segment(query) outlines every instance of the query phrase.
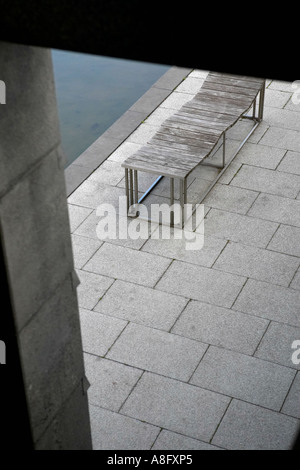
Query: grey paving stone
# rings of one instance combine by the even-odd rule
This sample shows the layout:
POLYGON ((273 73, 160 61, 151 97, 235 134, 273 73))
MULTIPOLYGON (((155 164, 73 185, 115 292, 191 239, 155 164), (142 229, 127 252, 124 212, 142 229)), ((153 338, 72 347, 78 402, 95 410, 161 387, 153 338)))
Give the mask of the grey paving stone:
POLYGON ((188 381, 207 348, 207 345, 180 336, 135 324, 129 324, 107 354, 108 358, 142 369, 150 371, 169 377, 184 381, 188 381))
POLYGON ((207 196, 203 203, 208 206, 223 210, 226 210, 242 214, 246 214, 257 197, 258 193, 254 191, 251 191, 228 185, 221 184, 217 183, 207 196))
POLYGON ((215 168, 207 166, 202 165, 198 165, 190 174, 188 178, 191 177, 191 179, 195 177, 195 178, 199 178, 207 180, 212 182, 218 174, 219 170, 215 168))
POLYGON ((196 69, 194 69, 190 74, 191 77, 202 78, 206 78, 209 72, 204 70, 196 69))
POLYGON ((284 365, 291 368, 300 369, 300 365, 294 364, 292 360, 292 355, 295 350, 291 347, 294 340, 300 339, 300 328, 280 323, 271 322, 255 354, 255 356, 272 362, 284 365))
POLYGON ((300 131, 300 113, 296 113, 293 111, 286 109, 281 109, 265 106, 264 109, 264 122, 271 126, 280 127, 280 128, 289 129, 300 131))
POLYGON ((266 132, 262 138, 260 142, 263 145, 270 145, 270 146, 293 151, 299 151, 300 145, 300 132, 294 130, 288 129, 272 126, 266 132))
POLYGON ((81 270, 76 270, 80 281, 77 291, 78 303, 80 307, 90 310, 92 310, 110 286, 113 284, 114 280, 107 277, 92 273, 81 270))
POLYGON ((260 194, 248 213, 248 215, 265 219, 281 223, 300 227, 300 201, 290 199, 273 195, 264 194, 260 194))
POLYGON ((296 418, 300 418, 300 374, 298 371, 288 395, 286 399, 281 412, 296 418))
POLYGON ((84 360, 86 377, 90 383, 88 391, 88 400, 90 404, 101 406, 112 411, 117 411, 121 406, 142 374, 142 371, 128 366, 93 355, 84 353, 84 360))
POLYGON ((146 118, 145 123, 149 124, 150 125, 158 126, 162 125, 165 121, 167 119, 173 115, 176 111, 174 109, 168 108, 158 107, 146 118))
POLYGON ((98 249, 102 245, 103 241, 95 240, 84 237, 78 235, 72 234, 72 245, 74 261, 74 266, 79 269, 83 267, 86 263, 98 249))
POLYGON ((136 219, 120 216, 116 214, 116 218, 107 219, 103 219, 105 221, 99 225, 101 232, 97 229, 98 225, 102 219, 94 209, 90 214, 78 228, 74 233, 78 235, 96 240, 100 240, 119 245, 135 249, 140 249, 156 228, 158 224, 151 224, 146 221, 136 219), (140 236, 135 239, 129 236, 129 227, 133 224, 141 224, 136 226, 136 232, 140 231, 140 236), (106 233, 102 233, 104 229, 106 233), (103 227, 104 224, 107 226, 103 227))
POLYGON ((161 427, 166 428, 171 431, 178 432, 190 437, 206 441, 210 440, 226 409, 230 399, 219 394, 172 379, 146 372, 142 377, 133 391, 121 409, 121 413, 161 427))
POLYGON ((124 176, 124 170, 121 166, 119 162, 108 161, 104 161, 94 172, 92 172, 89 178, 89 181, 94 181, 101 184, 102 183, 107 185, 116 186, 121 180, 124 176))
POLYGON ((68 204, 69 217, 71 233, 73 233, 76 229, 88 216, 92 211, 91 209, 74 205, 70 204, 68 204))
POLYGON ((273 147, 266 146, 247 142, 244 146, 240 151, 232 163, 242 163, 254 166, 270 169, 275 169, 283 157, 286 151, 284 149, 280 149, 273 147))
POLYGON ((280 410, 296 372, 289 368, 246 355, 213 346, 210 346, 191 379, 190 382, 216 392, 275 410, 280 410))
POLYGON ((300 257, 300 228, 290 226, 286 225, 281 225, 268 245, 268 249, 300 257))
POLYGON ((220 450, 220 448, 204 442, 191 438, 185 436, 177 433, 171 432, 167 430, 162 430, 154 444, 151 450, 220 450))
POLYGON ((293 93, 294 89, 293 91, 292 84, 294 82, 280 81, 276 80, 272 80, 268 87, 270 89, 271 89, 288 92, 293 93))
POLYGON ((154 135, 157 131, 159 126, 155 125, 150 125, 147 123, 143 123, 127 138, 127 142, 129 142, 141 144, 146 144, 154 135))
POLYGON ((235 140, 240 142, 238 143, 237 144, 237 149, 240 144, 247 136, 252 129, 253 128, 253 124, 254 123, 249 120, 238 120, 235 125, 227 130, 226 135, 226 139, 230 139, 235 140))
POLYGON ((300 290, 300 271, 298 270, 293 279, 290 285, 291 288, 300 290))
POLYGON ((156 288, 160 290, 184 296, 195 300, 199 300, 221 306, 230 307, 239 293, 245 281, 244 277, 218 271, 209 268, 197 266, 179 261, 174 261, 157 285, 156 288))
POLYGON ((76 165, 72 162, 64 171, 65 180, 66 186, 66 193, 67 197, 71 195, 72 192, 82 184, 82 183, 90 174, 93 171, 92 168, 80 166, 81 165, 76 165))
POLYGON ((176 91, 176 92, 180 92, 193 94, 197 94, 201 88, 204 81, 204 79, 202 78, 188 76, 177 86, 176 91))
POLYGON ((296 152, 288 151, 280 163, 277 169, 279 171, 300 175, 300 153, 296 152))
POLYGON ((141 147, 141 144, 138 144, 125 141, 108 157, 107 161, 112 161, 116 162, 121 163, 135 152, 141 147))
MULTIPOLYGON (((297 113, 299 113, 300 108, 299 103, 299 91, 297 91, 296 96, 295 94, 296 100, 293 100, 293 94, 291 96, 290 100, 288 102, 285 106, 285 109, 293 111, 297 113)), ((297 90, 293 90, 293 93, 296 91, 297 90)))
POLYGON ((300 178, 298 175, 284 174, 284 173, 262 168, 247 165, 243 165, 240 170, 233 179, 230 184, 239 187, 286 197, 295 198, 299 192, 300 184, 300 178))
POLYGON ((180 335, 207 343, 233 350, 246 354, 253 354, 261 339, 269 323, 267 320, 258 318, 235 311, 196 301, 191 301, 179 317, 171 331, 180 335))
POLYGON ((150 238, 145 244, 141 250, 144 251, 166 257, 184 261, 194 264, 198 264, 204 266, 211 267, 214 262, 226 244, 226 240, 221 240, 215 237, 207 236, 205 231, 204 236, 201 236, 200 233, 184 232, 181 239, 175 239, 174 234, 178 233, 178 237, 183 231, 174 229, 171 234, 172 238, 168 239, 158 239, 150 238), (196 245, 199 240, 199 249, 187 250, 189 243, 194 243, 196 249, 196 245), (185 236, 191 236, 191 240, 185 238, 185 236))
POLYGON ((243 289, 236 301, 232 309, 251 314, 292 325, 299 327, 300 325, 299 311, 300 297, 300 292, 292 289, 274 285, 264 282, 249 279, 243 289))
POLYGON ((83 351, 92 354, 100 356, 104 356, 125 327, 127 322, 122 320, 100 314, 100 313, 91 311, 84 309, 79 309, 80 315, 80 319, 83 347, 83 351))
POLYGON ((160 430, 159 428, 148 424, 116 413, 96 406, 89 405, 92 436, 93 450, 146 450, 150 449, 156 438, 160 430))
POLYGON ((187 203, 194 204, 198 203, 200 199, 202 194, 208 189, 210 185, 210 181, 206 179, 199 178, 195 178, 191 185, 188 187, 187 194, 187 203))
POLYGON ((265 95, 265 101, 264 105, 267 106, 279 108, 283 108, 287 103, 291 97, 291 93, 286 92, 277 90, 269 89, 271 88, 266 88, 265 95))
POLYGON ((149 288, 126 282, 117 280, 111 288, 95 307, 95 310, 112 316, 142 324, 146 326, 155 327, 164 330, 169 330, 174 323, 176 319, 187 303, 187 299, 179 296, 170 294, 149 288))
POLYGON ((153 287, 165 271, 171 262, 170 259, 159 257, 155 255, 143 252, 139 252, 132 249, 110 244, 105 242, 96 254, 95 254, 85 266, 85 270, 115 278, 132 282, 150 287, 153 287))
POLYGON ((220 210, 212 208, 206 217, 205 222, 205 235, 209 235, 247 244, 263 248, 265 248, 279 225, 276 223, 234 213, 220 210))
POLYGON ((214 268, 224 271, 244 276, 285 286, 288 286, 299 266, 299 259, 291 256, 263 249, 245 245, 238 243, 229 242, 215 263, 214 268))
POLYGON ((171 109, 178 110, 188 101, 192 99, 195 95, 191 94, 180 92, 182 93, 174 91, 165 101, 164 100, 161 104, 162 109, 163 108, 167 108, 171 109))
POLYGON ((170 94, 170 90, 165 89, 156 87, 151 87, 146 93, 131 106, 130 111, 134 111, 143 112, 150 114, 156 107, 160 105, 165 98, 170 94))
POLYGON ((107 203, 111 204, 115 207, 118 207, 119 203, 119 197, 124 195, 124 190, 121 188, 109 186, 102 183, 98 183, 97 181, 88 179, 81 184, 71 195, 68 200, 69 203, 89 208, 96 209, 99 205, 103 203, 107 203))
POLYGON ((228 409, 225 416, 214 437, 212 443, 230 450, 290 450, 298 431, 299 421, 295 419, 267 409, 246 403, 237 400, 233 400, 228 409))

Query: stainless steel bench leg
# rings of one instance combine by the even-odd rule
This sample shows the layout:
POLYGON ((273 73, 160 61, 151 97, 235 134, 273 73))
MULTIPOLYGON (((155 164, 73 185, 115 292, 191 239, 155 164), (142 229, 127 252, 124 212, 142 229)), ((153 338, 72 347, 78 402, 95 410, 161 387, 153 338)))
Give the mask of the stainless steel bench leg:
POLYGON ((125 191, 126 195, 127 209, 127 215, 129 210, 130 205, 129 196, 129 189, 128 172, 128 168, 125 168, 125 191))
POLYGON ((252 117, 254 121, 256 118, 256 98, 253 103, 253 112, 252 117))
POLYGON ((184 226, 186 213, 187 195, 187 179, 185 178, 184 180, 180 180, 180 196, 181 216, 181 227, 183 230, 184 226))
MULTIPOLYGON (((170 206, 171 208, 174 204, 174 178, 170 178, 170 206)), ((170 226, 173 227, 174 225, 174 210, 170 211, 170 226)))
POLYGON ((222 160, 223 167, 224 169, 226 162, 225 164, 226 148, 225 144, 226 140, 226 132, 224 132, 223 135, 223 162, 222 160))
POLYGON ((138 204, 138 174, 137 170, 134 170, 134 189, 135 197, 134 204, 138 204))
POLYGON ((132 206, 133 202, 133 171, 131 168, 129 171, 129 184, 130 200, 130 206, 132 206))
POLYGON ((265 81, 261 89, 259 99, 259 104, 258 119, 260 122, 263 118, 263 110, 264 106, 265 88, 265 81))

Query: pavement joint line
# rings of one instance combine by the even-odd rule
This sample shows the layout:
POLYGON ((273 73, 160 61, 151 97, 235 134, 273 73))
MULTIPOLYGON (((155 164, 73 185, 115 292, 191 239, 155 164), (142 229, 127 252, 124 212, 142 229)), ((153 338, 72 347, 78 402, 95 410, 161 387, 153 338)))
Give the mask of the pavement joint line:
POLYGON ((269 329, 272 322, 272 320, 268 319, 267 318, 268 322, 268 323, 255 349, 252 355, 253 357, 257 357, 255 355, 262 341, 269 329))
POLYGON ((225 237, 226 242, 224 246, 221 250, 219 254, 218 254, 216 258, 210 267, 211 268, 213 269, 215 264, 221 255, 224 251, 227 246, 231 241, 230 239, 226 239, 225 237))
MULTIPOLYGON (((129 416, 121 412, 122 409, 130 396, 137 386, 140 381, 144 375, 146 371, 146 370, 140 368, 141 371, 142 369, 142 372, 140 376, 136 382, 131 389, 129 393, 125 399, 122 403, 118 410, 118 413, 124 416, 129 416)), ((114 361, 117 362, 119 361, 114 361)), ((121 364, 123 364, 122 362, 121 364)), ((138 367, 137 369, 139 369, 138 367)))
MULTIPOLYGON (((173 324, 168 331, 169 333, 173 334, 173 332, 172 331, 176 324, 179 319, 188 306, 192 301, 192 299, 189 299, 186 304, 181 311, 175 320, 173 324)), ((179 333, 176 334, 179 336, 185 337, 187 337, 179 333)))
MULTIPOLYGON (((126 329, 128 326, 130 322, 129 320, 125 320, 126 324, 122 329, 118 335, 115 339, 111 344, 104 355, 102 357, 106 359, 109 359, 106 357, 108 353, 109 353, 111 349, 122 334, 126 329)), ((93 311, 96 313, 98 312, 93 311)))
POLYGON ((213 434, 212 435, 211 439, 209 441, 210 444, 212 444, 212 442, 216 433, 222 422, 231 404, 234 399, 232 396, 231 398, 218 424, 217 425, 215 430, 213 434))
MULTIPOLYGON (((255 198, 250 205, 250 206, 247 210, 245 214, 245 216, 247 216, 251 217, 251 214, 249 214, 250 211, 258 199, 261 194, 264 194, 260 191, 253 191, 256 192, 256 196, 255 198)), ((262 220, 269 220, 264 218, 262 218, 264 217, 253 216, 254 218, 262 220)))
POLYGON ((284 414, 288 416, 293 416, 288 414, 283 411, 282 411, 288 396, 293 386, 297 376, 298 372, 297 369, 294 377, 287 392, 282 404, 281 408, 280 409, 280 413, 284 414))
MULTIPOLYGON (((113 281, 111 285, 106 289, 104 293, 98 300, 91 311, 94 311, 97 312, 94 310, 99 303, 105 296, 109 291, 111 288, 115 283, 117 279, 113 279, 113 281)), ((104 276, 107 277, 109 276, 104 276)), ((112 279, 111 277, 110 279, 112 279)))
MULTIPOLYGON (((281 171, 283 170, 278 170, 278 168, 286 156, 289 150, 287 149, 282 157, 278 163, 275 168, 276 171, 281 171)), ((285 173, 287 173, 286 171, 285 173)))
POLYGON ((207 352, 211 346, 212 345, 208 343, 204 343, 202 344, 207 344, 207 348, 206 348, 204 353, 198 362, 190 376, 188 380, 187 379, 187 383, 191 384, 192 377, 193 377, 197 369, 205 356, 207 352))
MULTIPOLYGON (((271 285, 288 289, 290 287, 289 286, 284 284, 280 284, 276 282, 266 281, 260 278, 245 275, 241 274, 236 274, 235 272, 227 271, 221 268, 214 267, 213 269, 216 271, 232 275, 237 276, 244 278, 253 280, 259 282, 264 282, 271 285)), ((299 268, 299 265, 298 267, 293 276, 295 275, 299 268)), ((264 250, 265 249, 259 248, 260 250, 264 250)), ((242 290, 245 284, 244 284, 241 289, 242 290)), ((291 256, 292 255, 288 255, 284 254, 287 256, 291 256)), ((237 243, 235 242, 229 242, 232 243, 237 243)), ((243 245, 246 246, 251 246, 249 245, 243 245)), ((299 258, 297 257, 293 256, 295 257, 293 258, 299 258)), ((209 268, 207 269, 211 269, 213 268, 209 268)), ((281 254, 283 253, 278 253, 281 254)))
MULTIPOLYGON (((284 399, 281 407, 280 408, 279 412, 283 414, 287 414, 282 411, 285 403, 289 394, 294 383, 298 372, 299 371, 295 370, 295 374, 288 389, 284 399)), ((300 423, 300 420, 299 421, 300 423)))
MULTIPOLYGON (((299 271, 300 267, 300 257, 299 259, 299 265, 294 274, 288 286, 288 288, 292 288, 290 287, 294 279, 299 271)), ((295 290, 297 290, 296 288, 295 290)), ((299 289, 298 290, 299 292, 299 289)))

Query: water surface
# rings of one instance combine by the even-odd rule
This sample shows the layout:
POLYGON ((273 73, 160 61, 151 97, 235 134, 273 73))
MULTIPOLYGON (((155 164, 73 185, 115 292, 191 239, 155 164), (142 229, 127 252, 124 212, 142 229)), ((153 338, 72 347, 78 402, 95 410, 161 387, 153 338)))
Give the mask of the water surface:
POLYGON ((71 163, 105 131, 153 85, 157 79, 165 73, 170 67, 166 65, 162 65, 100 56, 62 51, 52 49, 52 53, 56 90, 63 149, 67 158, 67 166, 71 163))

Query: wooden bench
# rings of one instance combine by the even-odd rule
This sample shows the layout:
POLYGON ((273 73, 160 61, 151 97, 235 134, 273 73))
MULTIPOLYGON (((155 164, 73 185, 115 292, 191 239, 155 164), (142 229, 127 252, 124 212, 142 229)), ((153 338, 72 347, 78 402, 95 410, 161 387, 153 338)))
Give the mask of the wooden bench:
MULTIPOLYGON (((125 179, 127 203, 127 212, 129 216, 137 216, 138 206, 160 180, 164 177, 170 178, 170 205, 174 205, 174 180, 179 180, 181 217, 180 227, 184 227, 184 206, 187 201, 187 177, 199 164, 213 166, 222 170, 197 202, 201 203, 261 121, 263 117, 265 83, 264 79, 210 72, 198 93, 162 124, 150 141, 122 163, 125 170, 125 179), (253 127, 234 154, 228 160, 226 157, 225 146, 226 132, 240 119, 251 119, 254 123, 253 127), (138 199, 138 171, 159 175, 155 181, 142 197, 138 199), (223 147, 222 165, 215 165, 204 161, 208 158, 221 140, 223 147), (245 114, 252 108, 250 116, 245 114)), ((173 226, 173 218, 169 221, 173 226)))

